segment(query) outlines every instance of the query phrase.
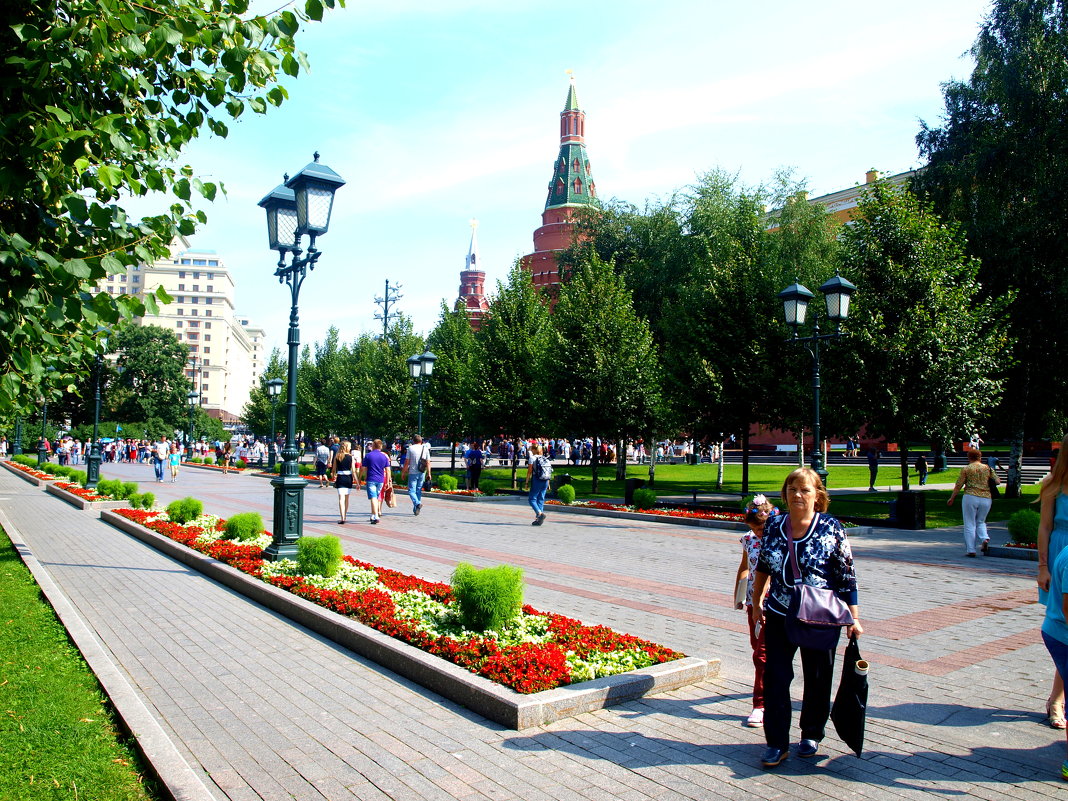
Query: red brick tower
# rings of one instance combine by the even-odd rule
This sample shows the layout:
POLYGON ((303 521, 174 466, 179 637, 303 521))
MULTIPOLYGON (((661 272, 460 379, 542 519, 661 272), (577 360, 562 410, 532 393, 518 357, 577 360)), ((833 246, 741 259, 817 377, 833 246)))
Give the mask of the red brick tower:
POLYGON ((482 319, 487 312, 489 304, 484 292, 485 272, 479 269, 480 265, 478 254, 477 231, 478 221, 473 218, 470 222, 472 230, 470 245, 466 259, 465 268, 461 273, 461 282, 457 306, 465 308, 473 330, 478 330, 481 324, 482 319))
POLYGON ((570 246, 574 227, 573 216, 576 210, 585 207, 599 207, 584 139, 585 112, 579 108, 575 83, 572 76, 564 110, 560 114, 560 150, 554 166, 554 173, 548 188, 548 196, 542 216, 542 225, 533 233, 534 252, 522 257, 521 266, 530 272, 535 286, 554 288, 560 283, 557 253, 570 246))

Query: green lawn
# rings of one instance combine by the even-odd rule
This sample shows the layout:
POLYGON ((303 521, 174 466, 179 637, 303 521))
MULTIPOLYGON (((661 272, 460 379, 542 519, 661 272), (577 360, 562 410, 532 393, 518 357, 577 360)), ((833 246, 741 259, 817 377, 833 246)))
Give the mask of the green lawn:
POLYGON ((0 796, 4 801, 75 800, 127 801, 163 798, 143 778, 144 767, 131 747, 124 743, 102 690, 12 546, 6 534, 0 531, 0 738, 0 796))
MULTIPOLYGON (((717 465, 665 465, 656 466, 656 493, 662 496, 689 496, 695 488, 700 492, 716 492, 717 465)), ((598 493, 591 493, 591 468, 555 465, 554 474, 568 473, 572 478, 577 498, 623 498, 624 482, 615 481, 615 465, 599 468, 598 493)), ((870 501, 888 501, 895 496, 884 491, 860 496, 832 498, 831 511, 840 515, 885 518, 889 515, 888 505, 870 501)), ((927 528, 962 525, 961 503, 959 497, 952 508, 945 506, 951 492, 944 490, 926 490, 927 528)), ((778 501, 784 479, 793 466, 756 464, 749 468, 749 493, 765 492, 774 502, 778 501)), ((866 462, 855 465, 835 465, 830 468, 828 482, 833 487, 867 487, 869 476, 866 462)), ((1024 486, 1024 498, 1011 500, 1003 497, 995 499, 988 521, 1003 521, 1020 508, 1038 508, 1030 505, 1037 497, 1037 486, 1024 486)), ((727 464, 721 492, 739 495, 737 503, 741 504, 741 464, 727 464)), ((882 486, 901 482, 897 463, 880 466, 879 479, 882 486)), ((495 479, 503 488, 510 485, 510 470, 494 466, 483 471, 483 478, 495 479)), ((954 468, 944 473, 929 475, 929 483, 952 483, 960 472, 954 468)), ((648 479, 648 466, 627 465, 627 477, 648 479)), ((916 473, 910 473, 912 488, 918 489, 916 473)), ((524 466, 518 474, 521 483, 525 474, 524 466)))

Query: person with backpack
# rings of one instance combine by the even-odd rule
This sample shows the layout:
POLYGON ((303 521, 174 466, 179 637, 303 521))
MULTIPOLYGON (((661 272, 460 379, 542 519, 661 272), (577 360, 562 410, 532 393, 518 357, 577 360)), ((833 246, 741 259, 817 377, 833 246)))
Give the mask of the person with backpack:
POLYGON ((544 512, 545 500, 548 487, 552 474, 552 464, 542 453, 541 445, 536 444, 530 447, 531 458, 527 471, 527 477, 528 501, 535 514, 535 519, 531 524, 538 527, 544 523, 546 516, 544 512))
POLYGON ((407 448, 402 469, 402 480, 407 479, 408 495, 412 502, 414 515, 419 515, 421 511, 422 488, 425 482, 431 480, 430 455, 429 444, 424 443, 420 434, 415 434, 411 443, 407 448))
POLYGON ((484 452, 480 449, 477 441, 473 440, 470 447, 465 454, 465 460, 467 468, 467 476, 466 489, 475 491, 478 487, 483 466, 484 458, 484 452))

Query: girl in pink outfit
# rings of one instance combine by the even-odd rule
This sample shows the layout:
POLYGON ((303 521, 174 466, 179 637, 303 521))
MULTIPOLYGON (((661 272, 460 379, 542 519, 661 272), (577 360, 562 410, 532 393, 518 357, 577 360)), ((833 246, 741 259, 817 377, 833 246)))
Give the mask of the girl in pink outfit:
POLYGON ((764 692, 763 683, 765 659, 764 632, 756 630, 750 610, 753 604, 753 580, 760 551, 761 539, 765 522, 779 511, 761 494, 757 494, 745 507, 746 514, 745 521, 750 530, 740 538, 743 552, 736 576, 735 591, 735 609, 746 610, 755 671, 752 710, 746 721, 746 726, 759 727, 763 725, 764 703, 764 692))

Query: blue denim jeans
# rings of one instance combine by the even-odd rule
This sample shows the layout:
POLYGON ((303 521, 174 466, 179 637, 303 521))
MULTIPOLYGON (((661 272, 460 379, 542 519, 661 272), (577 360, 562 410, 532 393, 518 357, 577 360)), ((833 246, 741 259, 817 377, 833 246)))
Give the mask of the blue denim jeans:
POLYGON ((539 515, 543 513, 545 504, 545 500, 549 481, 547 480, 532 478, 528 497, 528 501, 535 514, 539 515))
POLYGON ((410 471, 408 475, 408 495, 412 502, 413 507, 421 505, 422 489, 425 478, 425 473, 420 472, 410 471))
POLYGON ((156 481, 163 481, 164 469, 164 464, 163 460, 155 459, 153 464, 155 473, 156 481))

